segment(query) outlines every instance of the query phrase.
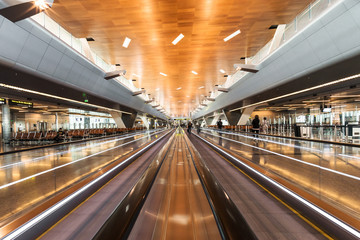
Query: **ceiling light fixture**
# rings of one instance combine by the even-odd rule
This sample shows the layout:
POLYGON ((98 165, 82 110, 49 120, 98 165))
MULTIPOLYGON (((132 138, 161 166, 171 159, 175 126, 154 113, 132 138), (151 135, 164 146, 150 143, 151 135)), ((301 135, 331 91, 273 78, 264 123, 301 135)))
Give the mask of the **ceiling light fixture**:
POLYGON ((41 9, 42 10, 49 8, 49 5, 44 1, 46 0, 37 0, 36 2, 35 0, 35 5, 41 9))
POLYGON ((181 90, 183 88, 181 87, 180 87, 175 90, 181 90))
POLYGON ((280 96, 262 101, 248 105, 238 108, 233 109, 228 112, 231 112, 246 108, 253 106, 255 106, 272 101, 295 95, 313 90, 314 90, 332 85, 348 81, 353 79, 360 78, 360 74, 355 74, 357 75, 354 75, 336 80, 326 83, 322 84, 312 87, 294 92, 290 93, 280 96))
POLYGON ((125 48, 128 48, 129 44, 130 44, 131 40, 130 38, 126 37, 122 46, 125 48))
POLYGON ((140 76, 134 73, 132 75, 139 78, 140 76))
POLYGON ((205 86, 201 86, 197 89, 203 89, 204 87, 205 86))
POLYGON ((173 40, 172 44, 175 45, 181 40, 184 36, 181 32, 178 37, 174 40, 173 40))
POLYGON ((225 72, 225 70, 221 69, 219 71, 224 74, 225 72))
POLYGON ((224 39, 225 42, 231 39, 237 35, 241 33, 241 32, 242 31, 238 30, 236 31, 227 37, 225 38, 224 39))
POLYGON ((198 75, 198 73, 194 71, 191 71, 193 74, 198 75))
POLYGON ((58 96, 45 93, 32 90, 14 86, 1 83, 0 82, 0 87, 11 89, 24 92, 35 94, 43 96, 66 101, 83 105, 87 106, 92 107, 103 109, 109 111, 113 111, 120 112, 131 115, 133 114, 131 113, 115 109, 105 107, 93 104, 86 103, 71 99, 58 96))
POLYGON ((167 76, 167 74, 160 72, 160 75, 167 76))

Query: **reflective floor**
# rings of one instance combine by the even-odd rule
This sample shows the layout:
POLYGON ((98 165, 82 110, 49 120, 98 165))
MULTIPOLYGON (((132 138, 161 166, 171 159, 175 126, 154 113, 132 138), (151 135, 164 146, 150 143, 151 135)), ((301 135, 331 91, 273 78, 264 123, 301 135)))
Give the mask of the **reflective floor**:
POLYGON ((45 200, 49 197, 65 189, 75 183, 96 172, 117 159, 163 134, 163 132, 137 133, 133 133, 116 137, 58 146, 22 152, 0 156, 0 203, 0 227, 15 217, 45 200))
POLYGON ((358 219, 360 219, 360 178, 360 148, 297 140, 273 137, 268 137, 260 136, 256 138, 238 133, 221 132, 220 134, 216 131, 212 131, 203 129, 201 136, 216 143, 246 159, 260 166, 270 172, 290 182, 294 185, 306 191, 352 216, 358 219))

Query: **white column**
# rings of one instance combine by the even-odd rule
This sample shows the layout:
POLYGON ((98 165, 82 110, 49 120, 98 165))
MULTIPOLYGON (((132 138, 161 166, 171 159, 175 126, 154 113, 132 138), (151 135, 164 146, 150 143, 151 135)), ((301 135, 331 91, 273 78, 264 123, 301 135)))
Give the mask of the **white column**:
POLYGON ((3 106, 2 104, 2 127, 3 129, 2 136, 4 143, 9 143, 9 142, 11 138, 11 130, 10 132, 11 126, 11 122, 10 109, 8 104, 4 104, 3 106))

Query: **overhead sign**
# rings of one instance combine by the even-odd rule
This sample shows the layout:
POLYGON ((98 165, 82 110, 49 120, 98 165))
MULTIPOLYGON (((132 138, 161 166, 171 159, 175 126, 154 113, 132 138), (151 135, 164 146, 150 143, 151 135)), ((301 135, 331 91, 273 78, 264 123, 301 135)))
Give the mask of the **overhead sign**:
POLYGON ((31 102, 24 101, 18 100, 9 99, 9 105, 14 105, 19 106, 32 108, 33 107, 33 103, 31 102))
POLYGON ((0 105, 6 104, 6 99, 2 98, 0 98, 0 105))

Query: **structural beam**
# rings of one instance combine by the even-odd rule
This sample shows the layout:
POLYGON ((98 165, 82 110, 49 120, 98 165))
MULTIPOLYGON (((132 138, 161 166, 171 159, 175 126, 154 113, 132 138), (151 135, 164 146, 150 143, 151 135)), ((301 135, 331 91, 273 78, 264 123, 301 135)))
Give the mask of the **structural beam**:
POLYGON ((249 118, 254 110, 255 110, 256 106, 252 106, 254 107, 249 107, 242 110, 240 118, 237 124, 238 125, 245 125, 249 119, 249 118))
POLYGON ((257 65, 247 64, 234 64, 234 68, 238 70, 243 71, 254 73, 257 73, 259 70, 257 65))
POLYGON ((231 125, 237 125, 237 124, 239 121, 242 114, 240 111, 236 111, 230 112, 229 110, 225 109, 223 109, 223 112, 230 126, 231 125))

